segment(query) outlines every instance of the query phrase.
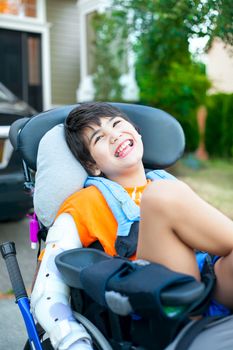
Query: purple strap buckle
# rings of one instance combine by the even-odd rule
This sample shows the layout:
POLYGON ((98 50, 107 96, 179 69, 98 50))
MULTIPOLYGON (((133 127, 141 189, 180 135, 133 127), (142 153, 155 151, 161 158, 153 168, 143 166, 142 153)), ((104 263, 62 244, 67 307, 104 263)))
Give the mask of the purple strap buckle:
POLYGON ((39 223, 38 221, 35 213, 31 214, 26 215, 30 218, 29 225, 29 234, 31 243, 31 247, 32 249, 36 249, 37 244, 38 240, 38 234, 40 227, 39 228, 39 223))

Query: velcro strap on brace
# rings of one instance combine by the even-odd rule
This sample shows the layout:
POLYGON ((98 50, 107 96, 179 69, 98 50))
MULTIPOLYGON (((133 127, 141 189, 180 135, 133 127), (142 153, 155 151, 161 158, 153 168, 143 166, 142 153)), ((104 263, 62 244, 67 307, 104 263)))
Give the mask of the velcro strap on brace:
POLYGON ((54 348, 54 349, 65 350, 69 348, 73 343, 80 339, 87 339, 91 342, 91 338, 90 336, 85 329, 80 323, 76 322, 71 322, 67 320, 62 320, 56 325, 50 334, 50 339, 51 343, 54 348))
POLYGON ((69 295, 69 287, 66 285, 61 281, 53 279, 51 279, 45 281, 44 286, 41 282, 41 290, 43 287, 43 295, 46 291, 46 293, 56 294, 69 295))

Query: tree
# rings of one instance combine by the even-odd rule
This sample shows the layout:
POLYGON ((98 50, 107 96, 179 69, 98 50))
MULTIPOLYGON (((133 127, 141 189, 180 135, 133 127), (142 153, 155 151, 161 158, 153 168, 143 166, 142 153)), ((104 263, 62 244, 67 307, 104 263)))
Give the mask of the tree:
POLYGON ((92 53, 95 55, 96 69, 96 73, 94 74, 95 96, 96 101, 101 100, 120 101, 122 94, 122 87, 119 81, 121 75, 121 71, 123 56, 124 51, 125 53, 125 43, 127 39, 127 35, 124 31, 127 29, 120 22, 120 17, 108 11, 104 14, 96 13, 93 19, 93 26, 96 34, 95 41, 95 51, 92 53), (116 16, 117 22, 115 19, 116 16))
MULTIPOLYGON (((140 102, 162 108, 174 115, 180 120, 187 134, 191 134, 191 129, 195 130, 188 142, 188 148, 193 149, 197 146, 197 129, 195 115, 196 108, 205 102, 206 90, 210 87, 203 64, 196 62, 189 51, 189 42, 192 38, 203 37, 209 37, 209 46, 214 36, 219 36, 227 43, 232 43, 232 8, 229 0, 113 0, 112 5, 105 16, 99 17, 97 33, 97 46, 101 47, 101 53, 109 58, 104 61, 97 58, 97 73, 95 77, 95 85, 98 91, 102 90, 106 83, 106 79, 112 72, 115 78, 111 80, 111 85, 115 80, 116 91, 121 92, 122 88, 119 81, 124 58, 124 44, 129 42, 135 53, 135 60, 136 78, 140 91, 140 102), (117 38, 115 49, 112 43, 117 38)), ((111 93, 101 98, 111 100, 111 93)), ((109 87, 106 91, 112 91, 109 87)))

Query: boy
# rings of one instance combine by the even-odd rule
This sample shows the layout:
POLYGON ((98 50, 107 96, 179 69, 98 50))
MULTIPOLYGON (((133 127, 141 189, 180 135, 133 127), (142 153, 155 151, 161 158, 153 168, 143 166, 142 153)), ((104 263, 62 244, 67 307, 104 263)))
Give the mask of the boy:
MULTIPOLYGON (((66 140, 72 152, 92 177, 87 181, 88 187, 70 196, 63 204, 60 209, 56 220, 48 235, 45 253, 32 296, 32 306, 38 320, 48 332, 54 347, 60 349, 91 349, 90 339, 72 317, 68 304, 69 290, 62 282, 54 266, 54 257, 63 250, 89 245, 98 239, 106 252, 112 255, 117 255, 117 232, 122 228, 111 204, 107 199, 110 193, 127 192, 132 208, 140 203, 140 220, 138 244, 136 253, 137 257, 163 264, 173 270, 193 275, 196 279, 200 280, 200 274, 193 249, 202 250, 223 257, 217 259, 214 267, 217 279, 214 295, 215 299, 229 308, 233 308, 233 302, 231 297, 233 289, 233 224, 231 220, 203 201, 186 185, 179 181, 173 181, 171 176, 164 172, 165 179, 159 179, 159 172, 155 174, 155 181, 146 178, 142 162, 143 146, 140 135, 124 114, 117 109, 105 103, 90 103, 81 105, 73 110, 67 118, 65 126, 66 140), (50 303, 50 307, 47 316, 44 310, 46 295, 50 303), (62 333, 65 324, 66 331, 62 333), (40 287, 44 291, 39 293, 40 287)), ((224 310, 225 314, 229 312, 224 306, 216 303, 216 307, 224 310)), ((131 251, 131 259, 135 258, 135 251, 131 251)), ((131 229, 125 221, 126 230, 131 229)), ((203 258, 199 266, 203 264, 203 258)))

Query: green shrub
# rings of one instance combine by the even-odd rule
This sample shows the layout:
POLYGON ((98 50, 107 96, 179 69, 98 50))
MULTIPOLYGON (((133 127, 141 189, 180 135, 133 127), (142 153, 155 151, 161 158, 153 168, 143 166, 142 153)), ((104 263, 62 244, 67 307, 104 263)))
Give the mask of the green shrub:
POLYGON ((175 6, 175 0, 166 0, 166 4, 171 6, 164 6, 164 1, 156 2, 152 0, 148 2, 147 14, 143 14, 141 7, 131 1, 131 5, 137 6, 133 11, 135 17, 128 19, 124 1, 119 0, 120 8, 117 6, 118 0, 114 0, 115 5, 107 13, 95 16, 93 24, 96 34, 96 47, 95 56, 97 69, 94 75, 95 100, 119 101, 124 99, 122 86, 120 80, 121 75, 128 72, 127 60, 126 58, 129 46, 134 51, 136 80, 140 91, 139 103, 163 109, 178 119, 183 127, 186 138, 186 151, 193 151, 197 148, 199 139, 196 116, 196 112, 199 106, 205 104, 206 91, 211 87, 206 75, 204 65, 195 61, 188 49, 189 31, 182 15, 188 16, 189 6, 183 1, 183 6, 175 6), (134 40, 128 44, 129 36, 134 32, 134 40), (174 9, 171 14, 170 8, 174 9))
POLYGON ((205 143, 208 153, 212 156, 229 157, 233 157, 233 94, 229 94, 219 93, 220 94, 210 95, 207 100, 207 105, 208 115, 206 125, 205 143))
POLYGON ((141 97, 144 104, 148 104, 164 110, 168 112, 176 118, 181 124, 184 130, 186 138, 186 151, 194 151, 197 149, 199 141, 199 136, 196 113, 197 113, 198 106, 205 104, 206 92, 210 84, 206 77, 204 69, 202 65, 192 61, 184 65, 173 62, 171 65, 166 77, 158 79, 155 77, 153 83, 153 89, 148 85, 146 83, 152 84, 149 80, 143 82, 143 86, 139 85, 141 89, 141 97))

